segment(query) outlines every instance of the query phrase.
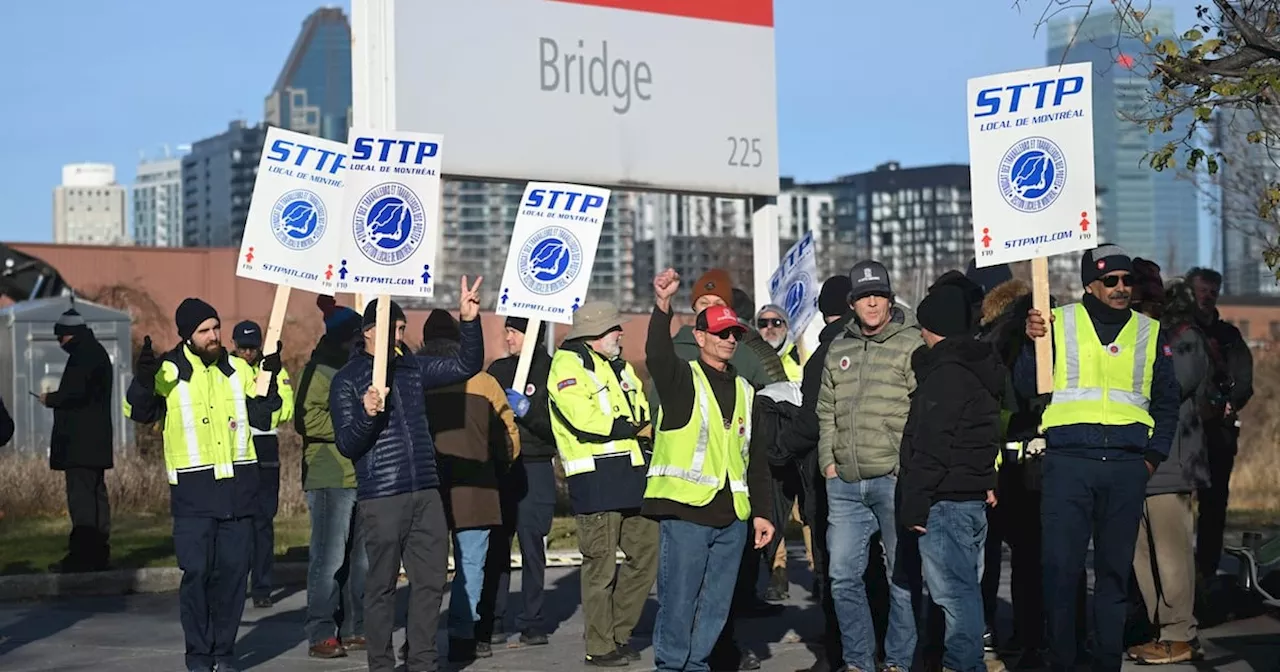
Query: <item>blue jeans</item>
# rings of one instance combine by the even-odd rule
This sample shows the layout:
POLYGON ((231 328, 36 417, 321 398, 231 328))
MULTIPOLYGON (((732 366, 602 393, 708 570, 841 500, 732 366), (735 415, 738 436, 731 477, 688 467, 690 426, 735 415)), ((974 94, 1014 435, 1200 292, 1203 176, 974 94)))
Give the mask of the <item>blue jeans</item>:
POLYGON ((655 662, 657 671, 708 672, 708 657, 727 619, 748 530, 747 522, 739 521, 722 528, 713 528, 675 519, 660 520, 660 555, 657 582, 658 609, 653 638, 655 662))
POLYGON ((306 491, 311 524, 305 629, 310 644, 315 645, 331 638, 344 638, 364 635, 364 592, 368 563, 363 536, 355 521, 356 489, 327 488, 306 491))
POLYGON ((933 602, 939 606, 944 614, 945 632, 943 666, 958 672, 985 672, 982 638, 985 626, 981 588, 981 578, 988 525, 984 501, 940 501, 931 506, 925 527, 927 532, 919 538, 919 548, 923 564, 923 575, 933 602))
POLYGON ((453 535, 454 574, 448 610, 448 625, 450 638, 475 639, 475 624, 479 617, 478 606, 484 581, 484 567, 488 551, 490 535, 489 527, 457 530, 453 535))
POLYGON ((885 643, 885 665, 896 665, 909 670, 914 656, 917 638, 911 584, 904 571, 895 572, 898 562, 898 531, 895 514, 896 476, 889 475, 850 483, 838 478, 827 479, 829 571, 832 596, 840 626, 845 664, 863 670, 875 670, 875 635, 863 577, 867 566, 869 540, 877 530, 881 533, 890 593, 890 611, 885 643))

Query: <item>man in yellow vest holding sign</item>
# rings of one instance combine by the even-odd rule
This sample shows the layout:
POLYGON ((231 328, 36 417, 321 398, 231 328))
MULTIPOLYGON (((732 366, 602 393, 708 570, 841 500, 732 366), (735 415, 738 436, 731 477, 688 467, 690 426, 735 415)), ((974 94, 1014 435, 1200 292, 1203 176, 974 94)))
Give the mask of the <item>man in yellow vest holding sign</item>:
POLYGON ((125 413, 134 421, 148 424, 163 420, 164 455, 171 491, 171 510, 174 520, 173 537, 178 566, 184 571, 179 592, 180 618, 184 630, 187 669, 192 672, 235 671, 234 645, 245 604, 245 593, 253 535, 253 517, 258 514, 259 469, 251 429, 269 429, 282 404, 276 377, 282 369, 279 350, 263 359, 261 369, 272 373, 268 395, 257 398, 254 370, 242 359, 230 356, 221 343, 220 320, 214 308, 200 299, 186 298, 177 309, 175 320, 181 344, 157 358, 147 337, 140 352, 134 378, 126 392, 125 413))
POLYGON ((621 667, 641 658, 628 643, 656 576, 658 556, 658 524, 639 514, 645 490, 645 470, 652 448, 649 406, 638 374, 622 357, 622 320, 613 304, 601 301, 588 302, 575 312, 572 329, 553 357, 547 381, 551 423, 560 460, 567 480, 582 556, 582 601, 585 614, 586 664, 602 667, 621 667), (627 558, 619 569, 615 555, 620 548, 627 558))
POLYGON ((1147 480, 1169 453, 1178 421, 1180 392, 1173 368, 1172 352, 1158 322, 1129 308, 1133 285, 1132 260, 1118 245, 1103 245, 1082 255, 1081 276, 1085 291, 1081 301, 1052 309, 1050 328, 1037 310, 1029 311, 1025 327, 1028 338, 1014 367, 1014 382, 1022 394, 1035 396, 1036 376, 1033 340, 1052 334, 1054 350, 1053 393, 1041 420, 1046 445, 1042 480, 1042 562, 1050 663, 1052 670, 1073 670, 1077 653, 1075 616, 1077 585, 1083 572, 1090 540, 1094 551, 1094 670, 1121 670, 1128 590, 1139 522, 1142 516, 1147 480))
POLYGON ((655 308, 650 321, 645 359, 662 404, 657 420, 653 458, 649 468, 644 507, 645 514, 660 520, 660 558, 657 587, 659 607, 653 638, 657 671, 709 671, 708 659, 727 618, 743 550, 750 532, 756 550, 765 547, 775 532, 768 519, 772 505, 770 476, 765 446, 751 447, 751 417, 755 390, 729 363, 746 329, 728 306, 713 306, 698 313, 693 332, 700 351, 699 360, 687 363, 676 356, 671 334, 671 299, 679 289, 679 275, 669 268, 654 278, 655 308))

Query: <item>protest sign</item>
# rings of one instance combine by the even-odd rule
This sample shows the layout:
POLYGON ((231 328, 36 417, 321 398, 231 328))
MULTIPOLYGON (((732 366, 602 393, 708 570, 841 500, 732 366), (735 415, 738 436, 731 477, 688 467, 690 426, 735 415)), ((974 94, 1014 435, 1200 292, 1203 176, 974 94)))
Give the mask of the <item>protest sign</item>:
POLYGON ((524 348, 517 366, 513 389, 523 390, 537 333, 543 321, 572 325, 574 311, 585 302, 599 239, 610 198, 610 190, 597 187, 557 183, 531 182, 527 185, 514 226, 498 299, 497 314, 529 318, 524 348))
MULTIPOLYGON (((1093 248, 1097 245, 1093 131, 1092 63, 1078 63, 975 78, 968 81, 968 114, 975 264, 980 267, 1032 259, 1034 305, 1043 315, 1049 312, 1047 256, 1093 248)), ((1052 388, 1052 351, 1048 338, 1036 340, 1038 387, 1043 394, 1052 388)))
MULTIPOLYGON (((817 313, 817 305, 821 283, 817 276, 816 249, 811 230, 789 249, 770 279, 770 302, 786 309, 791 339, 796 342, 817 313)), ((750 319, 748 315, 742 319, 750 319)))
MULTIPOLYGON (((242 240, 237 275, 277 285, 276 292, 263 344, 263 355, 274 353, 279 340, 292 288, 326 294, 334 294, 339 235, 334 231, 335 219, 342 206, 346 146, 339 143, 273 127, 266 135, 242 240)), ((266 394, 271 375, 264 371, 258 378, 258 394, 266 394)))

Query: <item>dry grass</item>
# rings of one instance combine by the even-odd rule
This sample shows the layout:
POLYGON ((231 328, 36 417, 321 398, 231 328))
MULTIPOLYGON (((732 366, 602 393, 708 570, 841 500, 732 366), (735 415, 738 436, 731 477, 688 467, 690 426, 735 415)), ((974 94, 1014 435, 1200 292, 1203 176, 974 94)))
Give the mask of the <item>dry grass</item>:
POLYGON ((1254 380, 1254 396, 1241 415, 1240 447, 1231 479, 1231 509, 1257 511, 1280 511, 1280 414, 1280 353, 1267 352, 1262 354, 1255 353, 1254 380))
MULTIPOLYGON (((138 427, 139 439, 137 449, 116 457, 115 468, 107 472, 106 478, 113 514, 169 514, 169 489, 158 434, 154 429, 138 427)), ((6 455, 0 458, 0 481, 6 485, 0 491, 0 515, 10 520, 37 517, 53 517, 66 516, 65 484, 61 473, 50 470, 45 460, 6 455)), ((281 428, 280 436, 281 468, 280 503, 279 516, 286 517, 305 515, 307 510, 301 487, 301 441, 291 429, 281 428)))

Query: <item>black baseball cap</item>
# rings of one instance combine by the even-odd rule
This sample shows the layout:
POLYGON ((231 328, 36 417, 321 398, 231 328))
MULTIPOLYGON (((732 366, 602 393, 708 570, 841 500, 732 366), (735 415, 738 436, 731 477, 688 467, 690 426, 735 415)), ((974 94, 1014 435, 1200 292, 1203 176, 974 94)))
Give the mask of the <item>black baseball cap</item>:
POLYGON ((232 334, 232 342, 240 347, 251 348, 261 348, 263 341, 263 336, 261 327, 255 322, 246 320, 235 325, 232 334))

